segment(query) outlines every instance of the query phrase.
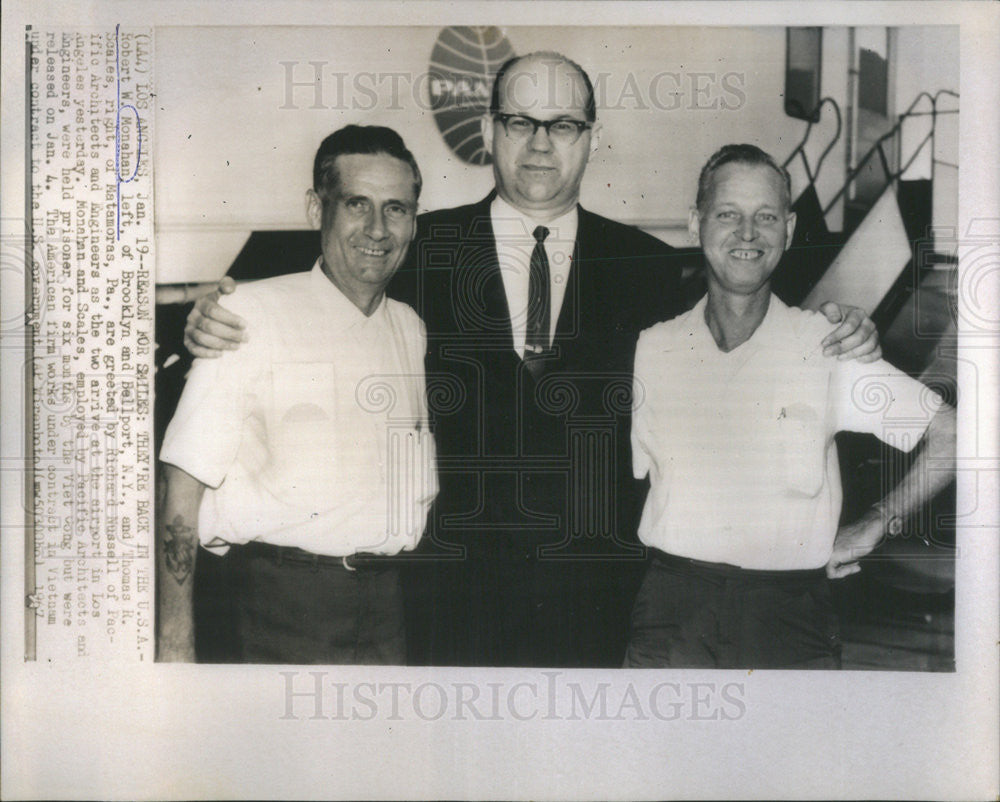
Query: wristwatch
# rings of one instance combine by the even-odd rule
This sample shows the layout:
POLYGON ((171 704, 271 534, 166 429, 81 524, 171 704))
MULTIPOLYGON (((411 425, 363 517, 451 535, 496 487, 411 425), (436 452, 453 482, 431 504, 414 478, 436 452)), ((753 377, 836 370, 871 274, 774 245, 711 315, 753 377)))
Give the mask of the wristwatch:
POLYGON ((902 534, 903 528, 903 518, 898 515, 892 515, 889 519, 886 525, 886 530, 889 537, 897 537, 902 534))

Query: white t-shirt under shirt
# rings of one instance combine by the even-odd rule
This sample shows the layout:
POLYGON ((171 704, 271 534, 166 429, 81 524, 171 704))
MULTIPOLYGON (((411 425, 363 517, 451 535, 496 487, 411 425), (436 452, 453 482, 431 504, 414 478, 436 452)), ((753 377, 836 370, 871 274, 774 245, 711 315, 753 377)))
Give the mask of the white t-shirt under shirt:
POLYGON ((203 544, 233 544, 256 540, 336 557, 363 551, 390 555, 415 546, 423 531, 427 512, 437 489, 433 441, 426 422, 424 367, 426 336, 423 323, 410 307, 386 297, 368 318, 323 274, 318 261, 312 270, 247 284, 226 300, 227 307, 247 320, 250 341, 217 359, 196 359, 176 412, 166 432, 160 459, 186 471, 208 487, 200 509, 199 534, 203 544))
POLYGON ((706 297, 688 313, 642 332, 636 351, 634 412, 632 436, 634 471, 637 479, 649 474, 651 485, 639 529, 641 542, 675 555, 755 569, 781 570, 818 568, 828 563, 841 509, 842 493, 834 435, 838 431, 868 432, 902 451, 913 449, 943 401, 937 394, 884 361, 867 364, 822 356, 821 340, 834 328, 821 314, 790 308, 772 294, 766 316, 750 339, 727 354, 718 348, 705 320, 706 297))

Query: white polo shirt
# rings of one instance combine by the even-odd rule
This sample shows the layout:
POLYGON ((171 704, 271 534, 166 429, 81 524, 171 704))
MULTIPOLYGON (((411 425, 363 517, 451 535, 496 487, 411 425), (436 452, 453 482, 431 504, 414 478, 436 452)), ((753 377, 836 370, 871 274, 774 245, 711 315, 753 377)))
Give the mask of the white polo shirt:
POLYGON ((166 432, 160 459, 188 472, 208 487, 199 511, 199 536, 205 545, 219 546, 256 540, 336 557, 363 551, 390 555, 415 546, 425 527, 427 511, 437 489, 433 439, 427 427, 424 370, 426 335, 422 321, 409 306, 386 298, 368 318, 323 274, 318 261, 312 270, 247 284, 226 300, 226 306, 246 319, 251 337, 239 350, 224 353, 219 359, 195 359, 176 413, 166 432))
POLYGON ((834 434, 840 430, 870 433, 906 452, 917 443, 943 400, 931 390, 884 361, 867 364, 822 356, 821 340, 834 328, 821 314, 790 308, 772 294, 766 316, 750 339, 727 354, 719 349, 705 321, 706 297, 687 314, 643 331, 636 351, 632 445, 635 477, 650 476, 651 486, 638 531, 641 542, 675 555, 755 569, 783 570, 820 568, 829 561, 841 509, 842 493, 834 434))

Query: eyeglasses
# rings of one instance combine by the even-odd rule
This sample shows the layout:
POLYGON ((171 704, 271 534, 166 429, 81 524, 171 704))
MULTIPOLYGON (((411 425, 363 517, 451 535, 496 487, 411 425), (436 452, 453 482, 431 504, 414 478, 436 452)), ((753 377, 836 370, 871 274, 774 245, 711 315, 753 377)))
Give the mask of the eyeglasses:
POLYGON ((571 119, 539 120, 526 115, 497 112, 493 117, 503 125, 508 137, 515 140, 523 140, 534 136, 540 127, 544 129, 552 141, 566 145, 570 145, 576 142, 584 131, 592 127, 592 123, 571 119))

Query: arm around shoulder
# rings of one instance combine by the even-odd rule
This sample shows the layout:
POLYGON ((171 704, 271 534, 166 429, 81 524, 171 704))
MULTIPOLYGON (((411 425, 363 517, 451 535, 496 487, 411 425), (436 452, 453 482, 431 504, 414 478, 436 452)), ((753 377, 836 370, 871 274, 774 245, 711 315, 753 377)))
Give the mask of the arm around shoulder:
POLYGON ((217 289, 197 299, 186 321, 184 336, 184 344, 193 356, 203 358, 217 358, 228 350, 236 350, 247 340, 246 321, 238 315, 228 310, 219 303, 221 296, 232 294, 236 289, 236 284, 231 277, 226 276, 221 279, 217 289))
POLYGON ((839 323, 836 329, 823 339, 824 356, 837 356, 840 360, 855 359, 862 363, 871 363, 881 358, 882 352, 877 329, 874 323, 862 309, 846 305, 842 306, 828 301, 820 305, 820 311, 830 323, 839 323))

